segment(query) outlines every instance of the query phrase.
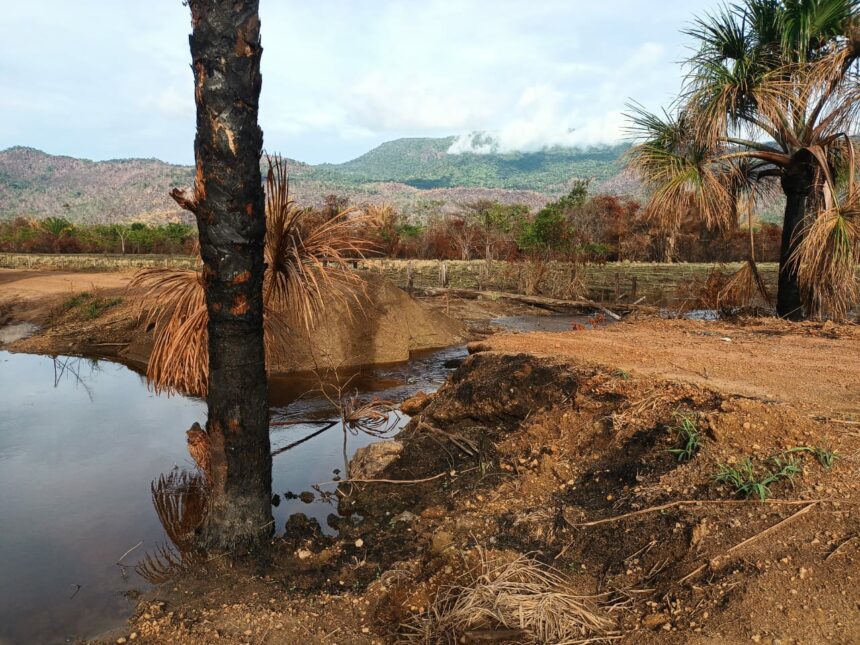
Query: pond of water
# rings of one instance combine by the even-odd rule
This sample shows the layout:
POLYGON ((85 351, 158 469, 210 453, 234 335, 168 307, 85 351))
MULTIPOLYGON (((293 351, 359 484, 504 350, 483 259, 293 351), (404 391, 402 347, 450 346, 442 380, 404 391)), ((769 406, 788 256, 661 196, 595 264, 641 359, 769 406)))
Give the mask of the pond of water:
MULTIPOLYGON (((168 540, 154 506, 151 485, 162 476, 194 470, 186 445, 185 431, 196 421, 205 424, 206 404, 191 397, 153 395, 140 375, 120 364, 67 357, 51 357, 0 352, 0 583, 0 643, 67 643, 121 626, 134 607, 136 592, 148 585, 133 566, 168 540)), ((342 426, 331 424, 333 411, 320 396, 308 391, 319 385, 310 379, 276 377, 271 383, 274 514, 277 530, 282 532, 287 516, 298 511, 317 518, 327 531, 326 519, 336 509, 316 495, 309 504, 292 496, 311 490, 312 483, 332 481, 344 468, 342 426)), ((356 374, 349 387, 397 402, 419 390, 434 391, 466 354, 462 347, 416 357, 407 364, 379 367, 356 374)), ((357 448, 379 439, 362 433, 347 435, 347 457, 357 448)), ((409 419, 392 419, 391 435, 409 419)))

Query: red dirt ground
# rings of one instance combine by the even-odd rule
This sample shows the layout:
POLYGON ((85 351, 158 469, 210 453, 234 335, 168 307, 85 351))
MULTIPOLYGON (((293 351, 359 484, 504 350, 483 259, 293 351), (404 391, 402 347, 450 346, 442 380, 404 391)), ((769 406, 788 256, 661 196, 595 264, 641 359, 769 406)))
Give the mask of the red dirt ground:
POLYGON ((695 383, 724 392, 768 400, 786 402, 807 413, 828 416, 860 416, 860 326, 828 323, 793 324, 771 319, 754 319, 735 322, 717 322, 649 319, 622 323, 598 329, 557 333, 503 334, 491 337, 481 343, 494 350, 509 352, 523 352, 538 356, 568 358, 646 375, 695 383))

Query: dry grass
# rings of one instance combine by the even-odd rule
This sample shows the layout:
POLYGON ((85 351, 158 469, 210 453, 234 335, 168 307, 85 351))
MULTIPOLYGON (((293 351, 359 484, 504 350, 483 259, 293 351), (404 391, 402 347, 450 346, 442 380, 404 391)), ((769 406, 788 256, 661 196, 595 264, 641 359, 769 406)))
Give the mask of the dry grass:
POLYGON ((571 593, 568 581, 558 572, 521 555, 511 562, 492 559, 481 551, 480 572, 464 584, 442 588, 425 614, 417 618, 408 628, 402 642, 433 644, 456 644, 479 635, 500 642, 569 644, 601 641, 609 637, 614 623, 594 607, 593 599, 571 593))
POLYGON ((363 432, 372 436, 385 436, 395 427, 399 420, 399 416, 396 410, 396 404, 392 401, 380 399, 375 397, 369 401, 363 401, 356 392, 353 396, 343 399, 341 413, 345 428, 354 433, 363 432))

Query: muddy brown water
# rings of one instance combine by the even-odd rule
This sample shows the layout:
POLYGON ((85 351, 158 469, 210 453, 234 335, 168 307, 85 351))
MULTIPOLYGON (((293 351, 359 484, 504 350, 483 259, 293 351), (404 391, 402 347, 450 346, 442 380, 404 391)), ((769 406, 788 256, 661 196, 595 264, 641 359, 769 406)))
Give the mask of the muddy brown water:
MULTIPOLYGON (((154 395, 138 373, 116 363, 69 357, 53 357, 0 352, 0 645, 24 643, 67 643, 121 628, 135 607, 137 594, 151 584, 136 572, 134 566, 168 540, 152 502, 151 483, 172 472, 193 471, 193 463, 187 451, 185 431, 195 422, 205 423, 205 403, 191 397, 154 395)), ((344 432, 326 401, 313 391, 319 381, 306 377, 274 377, 271 384, 274 515, 278 534, 291 514, 301 512, 317 519, 325 532, 334 532, 327 519, 337 510, 314 491, 311 484, 336 480, 344 471, 344 432), (304 492, 315 493, 310 504, 295 497, 304 492)), ((350 389, 365 395, 399 401, 420 390, 434 392, 467 354, 463 346, 415 356, 407 363, 354 371, 350 389)), ((494 320, 501 328, 521 330, 568 330, 572 322, 587 322, 582 316, 525 316, 494 320)), ((359 447, 385 437, 347 433, 347 458, 359 447)), ((393 435, 409 418, 399 417, 385 436, 393 435)), ((334 490, 330 483, 321 490, 334 490)))

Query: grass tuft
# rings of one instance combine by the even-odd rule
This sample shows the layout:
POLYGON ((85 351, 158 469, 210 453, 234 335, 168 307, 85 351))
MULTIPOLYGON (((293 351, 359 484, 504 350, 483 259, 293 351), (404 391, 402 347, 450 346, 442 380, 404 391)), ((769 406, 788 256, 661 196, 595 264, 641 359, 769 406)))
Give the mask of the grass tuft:
POLYGON ((686 415, 678 415, 679 425, 677 428, 680 446, 667 450, 672 454, 676 456, 679 462, 683 462, 688 461, 694 458, 701 448, 701 436, 698 430, 694 417, 686 415))
POLYGON ((105 311, 122 303, 122 298, 117 297, 107 298, 85 291, 69 297, 63 304, 64 309, 68 311, 77 310, 81 317, 88 320, 93 320, 101 316, 105 311))
POLYGON ((764 502, 770 495, 770 486, 782 480, 793 481, 794 476, 802 472, 801 464, 792 456, 787 457, 783 454, 768 459, 770 466, 762 469, 755 467, 751 459, 747 457, 737 468, 720 464, 719 470, 713 479, 718 483, 725 483, 734 488, 736 493, 746 498, 757 497, 764 502))

